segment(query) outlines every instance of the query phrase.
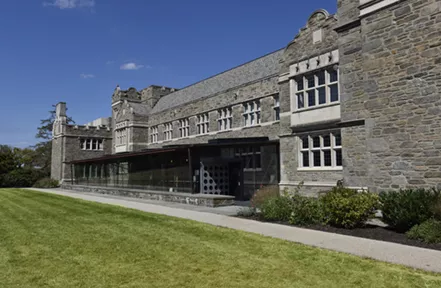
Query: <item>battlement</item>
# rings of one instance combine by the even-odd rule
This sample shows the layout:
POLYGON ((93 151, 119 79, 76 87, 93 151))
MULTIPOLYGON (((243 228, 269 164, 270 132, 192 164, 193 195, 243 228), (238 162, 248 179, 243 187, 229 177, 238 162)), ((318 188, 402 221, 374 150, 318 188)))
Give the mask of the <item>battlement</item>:
POLYGON ((137 91, 137 89, 132 87, 127 90, 121 90, 119 86, 117 86, 112 96, 112 103, 115 103, 122 100, 128 100, 134 102, 141 102, 141 93, 137 91))
POLYGON ((150 108, 153 108, 159 100, 160 98, 164 96, 172 93, 178 91, 178 90, 179 89, 162 86, 152 85, 140 91, 141 95, 141 99, 143 103, 147 104, 150 108))

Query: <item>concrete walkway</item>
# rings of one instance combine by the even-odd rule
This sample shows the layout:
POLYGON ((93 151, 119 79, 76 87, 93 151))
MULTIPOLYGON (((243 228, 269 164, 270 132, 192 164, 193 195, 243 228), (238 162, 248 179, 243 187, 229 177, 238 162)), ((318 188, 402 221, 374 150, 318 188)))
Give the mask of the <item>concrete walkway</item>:
POLYGON ((32 189, 38 191, 50 193, 102 203, 115 205, 139 210, 152 213, 160 214, 192 220, 209 224, 263 235, 331 250, 352 254, 359 256, 402 265, 424 270, 441 273, 441 251, 420 248, 398 244, 324 232, 298 228, 231 217, 226 215, 232 215, 241 209, 240 207, 209 208, 205 207, 199 207, 163 202, 145 201, 133 200, 128 198, 118 197, 110 197, 102 195, 81 193, 58 189, 32 189))

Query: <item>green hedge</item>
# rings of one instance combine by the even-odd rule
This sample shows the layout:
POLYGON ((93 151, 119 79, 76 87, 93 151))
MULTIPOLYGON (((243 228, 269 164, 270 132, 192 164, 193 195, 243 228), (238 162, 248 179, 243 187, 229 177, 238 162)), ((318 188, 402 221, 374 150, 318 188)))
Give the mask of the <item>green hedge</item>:
POLYGON ((435 216, 434 210, 434 206, 441 198, 440 190, 419 188, 420 189, 407 189, 398 191, 384 192, 380 193, 380 208, 383 214, 383 221, 398 232, 405 232, 414 226, 421 224, 426 221, 435 216))
POLYGON ((295 195, 291 197, 292 203, 292 211, 289 222, 294 225, 304 225, 319 224, 323 223, 324 219, 324 213, 322 201, 318 198, 310 197, 303 196, 299 194, 295 194, 295 195))
POLYGON ((325 222, 330 225, 338 227, 349 228, 349 229, 363 226, 367 220, 373 218, 378 207, 378 196, 379 195, 367 192, 359 192, 355 190, 346 188, 341 186, 337 186, 323 196, 321 198, 324 210, 325 222))
POLYGON ((441 221, 439 221, 434 219, 430 219, 418 225, 416 225, 407 232, 406 235, 411 239, 419 240, 428 243, 441 243, 441 221))
POLYGON ((39 180, 32 186, 35 188, 55 188, 59 187, 59 181, 49 178, 44 178, 39 180))

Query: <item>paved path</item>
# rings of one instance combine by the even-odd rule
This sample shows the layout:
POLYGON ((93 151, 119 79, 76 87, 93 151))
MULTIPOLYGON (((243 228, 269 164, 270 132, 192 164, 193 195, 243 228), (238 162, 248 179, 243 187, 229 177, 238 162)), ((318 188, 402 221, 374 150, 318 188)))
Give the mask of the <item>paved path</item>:
POLYGON ((45 189, 32 189, 38 191, 56 194, 80 199, 130 208, 152 213, 161 214, 203 222, 209 224, 263 235, 331 250, 347 253, 411 267, 441 273, 441 251, 420 248, 398 244, 324 232, 298 228, 231 217, 227 215, 240 208, 222 208, 227 211, 219 212, 223 209, 190 206, 182 204, 175 205, 171 203, 133 200, 121 197, 109 197, 104 195, 81 193, 58 189, 53 190, 45 189))

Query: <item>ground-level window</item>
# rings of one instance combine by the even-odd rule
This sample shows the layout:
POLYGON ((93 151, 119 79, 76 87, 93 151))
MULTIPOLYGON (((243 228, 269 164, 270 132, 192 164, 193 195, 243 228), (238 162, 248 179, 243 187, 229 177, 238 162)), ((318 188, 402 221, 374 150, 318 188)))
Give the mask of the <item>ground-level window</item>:
POLYGON ((251 146, 247 147, 235 148, 235 157, 238 158, 242 158, 243 168, 248 170, 255 169, 260 169, 262 168, 261 151, 261 147, 255 147, 251 146))
POLYGON ((221 131, 228 130, 232 128, 232 108, 230 107, 226 108, 225 108, 218 110, 218 121, 219 131, 221 131))
POLYGON ((338 71, 338 69, 331 68, 323 70, 320 70, 316 72, 300 76, 295 79, 295 97, 296 109, 301 109, 334 103, 339 101, 338 71))
POLYGON ((257 101, 251 101, 243 104, 244 110, 243 114, 244 120, 244 125, 247 126, 251 126, 255 125, 260 124, 261 120, 260 113, 261 109, 260 108, 260 100, 255 100, 257 101))
POLYGON ((340 131, 336 131, 328 133, 307 135, 300 137, 300 157, 299 161, 300 167, 342 167, 342 150, 341 135, 340 131))
POLYGON ((164 124, 164 140, 169 140, 173 139, 173 125, 171 122, 169 123, 164 124))
POLYGON ((187 117, 186 119, 182 119, 179 121, 180 125, 179 127, 180 135, 181 138, 190 136, 189 121, 189 120, 187 117))
POLYGON ((158 126, 154 126, 150 128, 150 142, 153 143, 157 143, 158 141, 158 126))
POLYGON ((101 151, 103 150, 103 140, 101 139, 80 139, 80 149, 82 150, 101 151))
POLYGON ((207 113, 203 113, 205 114, 198 115, 197 118, 196 126, 197 128, 197 133, 200 135, 209 133, 209 114, 207 113))
POLYGON ((273 110, 274 115, 273 117, 274 121, 279 121, 280 119, 280 100, 279 95, 275 95, 277 96, 274 96, 274 103, 273 110))

